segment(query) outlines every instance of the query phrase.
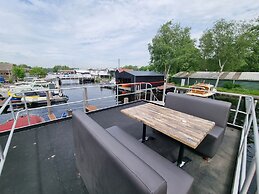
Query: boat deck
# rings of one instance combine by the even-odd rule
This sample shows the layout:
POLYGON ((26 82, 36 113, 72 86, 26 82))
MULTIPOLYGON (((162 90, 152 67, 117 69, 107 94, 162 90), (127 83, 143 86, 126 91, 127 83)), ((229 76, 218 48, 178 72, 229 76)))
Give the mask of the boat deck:
MULTIPOLYGON (((24 193, 53 193, 57 194, 62 193, 88 193, 86 188, 76 168, 74 156, 72 125, 71 119, 62 119, 64 120, 54 121, 42 125, 26 128, 25 130, 17 131, 14 135, 0 180, 0 188, 1 194, 24 193)), ((213 159, 207 161, 190 149, 185 150, 185 155, 193 160, 183 168, 187 172, 194 177, 194 183, 192 189, 192 193, 229 193, 231 189, 240 134, 240 131, 232 128, 227 128, 223 142, 218 152, 213 159)), ((139 139, 142 134, 142 123, 128 117, 120 112, 120 110, 135 105, 144 103, 146 102, 138 102, 120 106, 103 110, 96 111, 88 114, 101 125, 105 128, 115 125, 120 127, 133 136, 139 139)), ((177 156, 179 147, 178 143, 170 138, 155 131, 147 127, 147 134, 156 138, 150 141, 145 142, 146 145, 171 161, 174 162, 177 156)), ((1 134, 0 139, 0 144, 4 147, 8 135, 1 134)))

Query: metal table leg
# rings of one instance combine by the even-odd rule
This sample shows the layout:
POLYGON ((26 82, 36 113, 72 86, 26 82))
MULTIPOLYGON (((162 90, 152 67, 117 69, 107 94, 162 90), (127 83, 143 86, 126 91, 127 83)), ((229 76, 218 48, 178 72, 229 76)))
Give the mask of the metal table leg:
POLYGON ((142 138, 138 141, 141 141, 143 143, 146 141, 156 139, 154 137, 150 136, 146 136, 146 124, 143 123, 143 129, 142 138))
POLYGON ((143 144, 146 140, 146 124, 143 123, 143 128, 142 139, 141 140, 143 144))
POLYGON ((181 168, 180 164, 181 166, 183 158, 184 152, 184 144, 181 143, 180 146, 178 157, 177 162, 177 166, 180 166, 181 168))
POLYGON ((177 162, 177 166, 181 168, 187 163, 191 161, 191 159, 186 157, 184 157, 184 149, 185 145, 181 143, 180 146, 178 157, 177 162))

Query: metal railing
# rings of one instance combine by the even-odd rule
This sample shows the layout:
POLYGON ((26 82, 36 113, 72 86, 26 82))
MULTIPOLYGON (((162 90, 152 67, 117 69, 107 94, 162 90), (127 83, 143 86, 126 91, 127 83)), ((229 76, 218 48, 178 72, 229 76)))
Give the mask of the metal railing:
MULTIPOLYGON (((256 185, 258 191, 259 185, 259 141, 258 126, 256 114, 256 110, 257 100, 254 99, 254 97, 247 95, 231 93, 221 92, 216 91, 214 95, 225 95, 234 97, 238 98, 236 108, 231 108, 230 111, 234 113, 233 121, 228 121, 228 125, 240 128, 241 130, 240 144, 239 145, 234 177, 233 181, 232 190, 231 194, 236 194, 240 193, 244 194, 248 192, 255 174, 256 174, 256 185), (250 165, 248 167, 247 158, 248 141, 249 135, 248 137, 249 132, 253 132, 253 138, 255 150, 255 153, 253 157, 250 165), (240 113, 245 116, 244 122, 237 125, 237 118, 240 113), (245 103, 245 111, 240 109, 241 103, 242 99, 245 103)), ((174 93, 182 92, 186 92, 190 90, 189 88, 181 87, 175 87, 174 93)))
MULTIPOLYGON (((259 142, 258 127, 255 109, 257 102, 253 97, 246 95, 222 92, 215 92, 216 95, 225 95, 234 97, 238 99, 236 107, 229 110, 234 114, 233 121, 228 121, 228 125, 237 127, 241 129, 241 135, 239 148, 237 158, 235 174, 233 181, 232 194, 242 193, 246 193, 250 187, 253 178, 255 173, 256 173, 256 180, 257 188, 259 188, 259 173, 256 172, 259 167, 259 142), (251 130, 253 130, 254 141, 255 147, 255 154, 249 168, 247 166, 247 149, 248 145, 247 143, 248 135, 251 130), (244 115, 245 118, 243 123, 237 123, 237 119, 239 114, 244 115), (246 110, 241 110, 241 104, 242 100, 244 101, 246 106, 246 110)), ((158 100, 153 91, 154 89, 151 84, 147 83, 131 83, 137 90, 123 94, 119 94, 119 87, 124 85, 123 84, 113 85, 108 86, 114 86, 116 91, 115 95, 108 96, 90 99, 88 99, 88 87, 100 87, 105 85, 95 86, 64 88, 62 88, 63 91, 68 90, 83 89, 83 96, 82 100, 75 101, 61 104, 53 105, 48 105, 43 107, 33 108, 29 109, 25 104, 25 110, 18 111, 15 116, 10 96, 4 104, 5 106, 9 105, 11 109, 12 115, 14 122, 9 135, 3 152, 0 146, 0 176, 1 174, 8 151, 14 132, 16 126, 17 120, 22 113, 26 113, 29 119, 30 112, 33 111, 43 109, 49 109, 64 106, 71 110, 71 106, 77 104, 83 106, 83 110, 86 111, 85 107, 86 107, 88 103, 109 98, 116 98, 116 104, 119 104, 119 97, 127 96, 132 95, 143 96, 144 99, 150 101, 154 100, 158 100), (149 92, 149 98, 147 97, 149 92)), ((189 88, 179 87, 175 87, 174 92, 185 92, 189 91, 189 88)), ((0 114, 4 111, 4 105, 0 110, 0 114)), ((37 90, 48 92, 53 90, 37 90)), ((28 123, 30 124, 30 122, 28 119, 28 123)), ((23 102, 26 104, 26 101, 23 102)))
MULTIPOLYGON (((47 109, 48 113, 50 113, 52 108, 59 107, 67 107, 67 111, 71 109, 71 105, 79 104, 83 106, 84 107, 80 107, 85 111, 86 111, 86 107, 88 103, 95 101, 100 100, 111 98, 116 98, 116 104, 119 104, 119 97, 126 97, 130 95, 135 95, 139 96, 136 99, 137 100, 143 99, 148 100, 147 97, 147 93, 149 93, 150 97, 150 99, 157 99, 154 94, 152 85, 148 83, 145 83, 145 88, 140 87, 139 90, 123 94, 119 94, 119 86, 120 86, 124 84, 112 85, 116 87, 117 94, 103 97, 88 99, 87 89, 91 87, 104 87, 104 85, 85 86, 68 88, 61 88, 62 91, 69 90, 83 89, 83 100, 79 100, 71 102, 63 103, 61 104, 51 105, 51 103, 47 103, 47 106, 40 107, 34 108, 28 108, 26 101, 25 92, 22 92, 23 101, 24 105, 24 110, 19 110, 21 111, 16 112, 16 116, 15 114, 12 103, 12 96, 7 99, 3 105, 0 110, 0 116, 4 110, 9 104, 11 111, 14 121, 10 131, 4 150, 3 151, 1 145, 0 148, 0 175, 1 175, 4 165, 8 152, 17 122, 18 118, 23 114, 21 113, 26 113, 28 120, 28 125, 31 125, 30 118, 30 112, 45 109, 47 109), (142 96, 144 96, 144 98, 138 98, 142 96)), ((55 91, 56 89, 44 89, 40 90, 35 90, 35 92, 46 92, 46 94, 52 91, 55 91)), ((143 83, 132 83, 133 86, 138 85, 142 86, 143 83)), ((45 100, 50 101, 49 96, 50 95, 46 95, 47 99, 45 100)), ((107 105, 106 107, 102 107, 104 108, 108 108, 107 105)), ((56 118, 59 119, 61 118, 56 118)))

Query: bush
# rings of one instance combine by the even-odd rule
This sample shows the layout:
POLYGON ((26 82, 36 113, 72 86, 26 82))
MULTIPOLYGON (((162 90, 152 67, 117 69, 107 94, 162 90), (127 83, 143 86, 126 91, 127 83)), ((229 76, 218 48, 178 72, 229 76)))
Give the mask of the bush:
POLYGON ((238 84, 235 84, 231 82, 226 82, 225 84, 224 82, 223 88, 231 89, 236 88, 240 88, 242 87, 238 84))

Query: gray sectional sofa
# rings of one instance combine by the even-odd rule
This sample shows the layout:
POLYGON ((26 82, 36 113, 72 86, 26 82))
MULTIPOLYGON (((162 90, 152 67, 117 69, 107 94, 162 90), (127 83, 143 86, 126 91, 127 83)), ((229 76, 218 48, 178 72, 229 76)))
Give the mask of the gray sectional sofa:
POLYGON ((215 122, 215 126, 196 149, 201 154, 206 157, 212 158, 216 154, 217 150, 222 142, 224 135, 231 105, 231 103, 223 101, 216 100, 186 95, 187 94, 168 93, 166 97, 165 103, 165 107, 171 108, 171 109, 189 114, 195 116, 209 120, 215 122))
POLYGON ((148 193, 161 194, 177 194, 188 193, 193 182, 193 178, 184 171, 131 136, 118 127, 114 126, 107 129, 104 129, 87 115, 82 112, 75 111, 72 118, 72 122, 75 146, 75 150, 77 167, 89 193, 99 194, 136 194, 148 193))

